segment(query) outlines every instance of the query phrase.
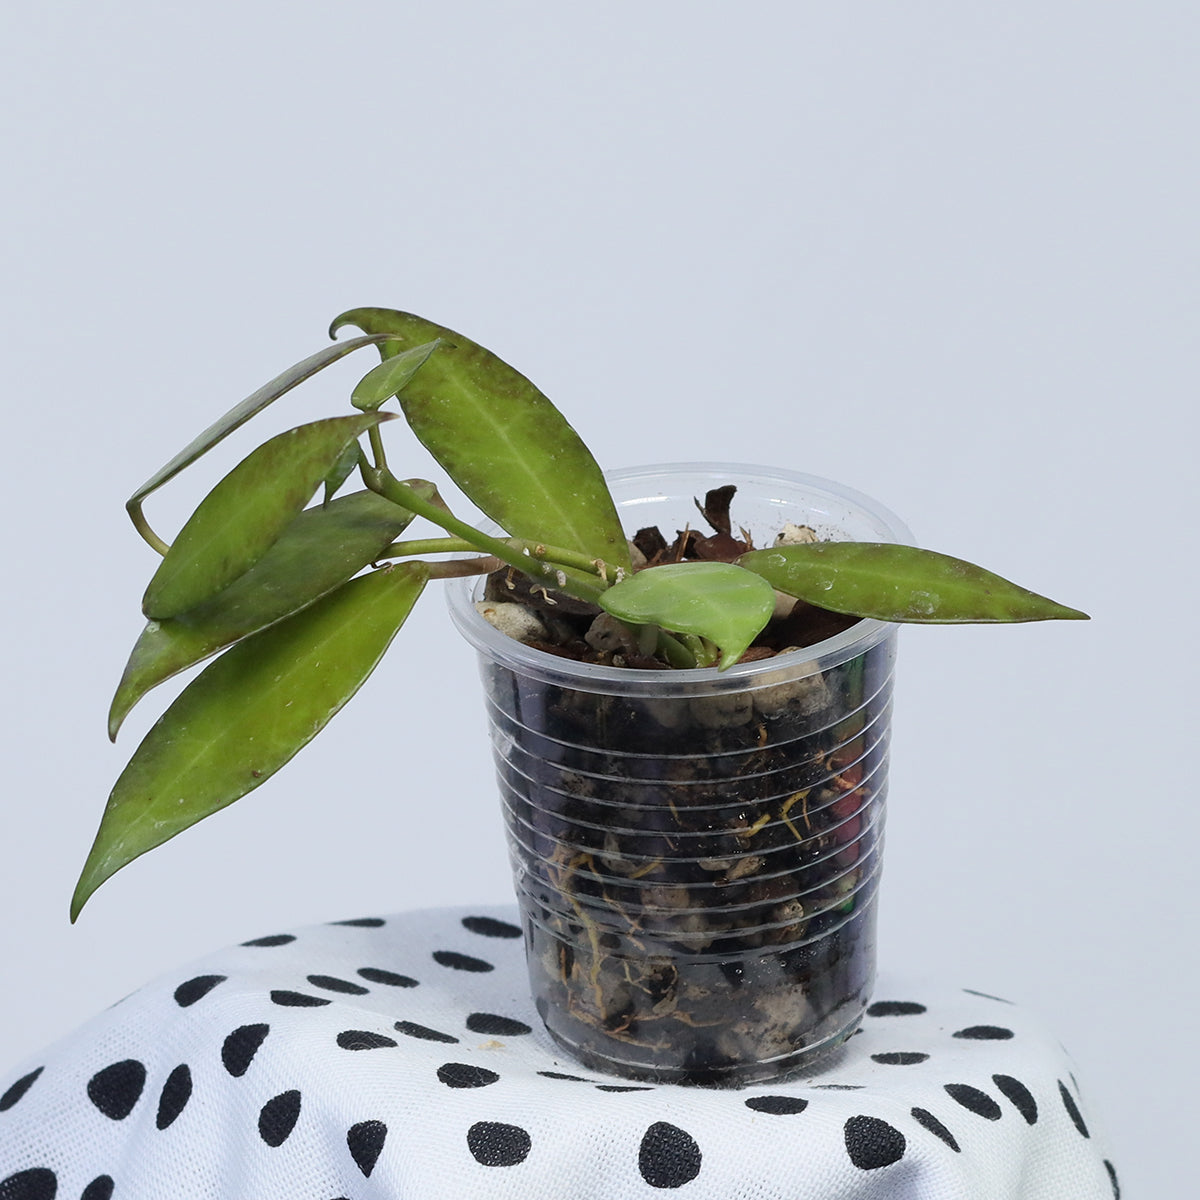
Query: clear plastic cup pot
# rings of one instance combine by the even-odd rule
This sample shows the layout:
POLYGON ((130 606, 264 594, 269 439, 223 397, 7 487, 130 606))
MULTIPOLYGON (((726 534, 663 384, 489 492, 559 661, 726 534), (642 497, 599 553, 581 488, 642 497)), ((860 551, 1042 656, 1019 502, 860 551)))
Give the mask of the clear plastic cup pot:
MULTIPOLYGON (((550 1035, 583 1065, 628 1079, 737 1086, 807 1069, 854 1033, 868 1002, 874 978, 876 897, 881 867, 896 629, 866 619, 819 643, 730 669, 640 670, 580 663, 538 650, 500 633, 477 612, 480 580, 454 581, 450 603, 456 624, 478 651, 534 1000, 550 1035)), ((909 542, 912 536, 897 518, 869 499, 822 479, 756 467, 696 464, 626 470, 608 476, 627 533, 656 524, 667 538, 698 520, 694 501, 713 488, 735 483, 732 520, 765 546, 789 523, 811 527, 821 539, 909 542)))

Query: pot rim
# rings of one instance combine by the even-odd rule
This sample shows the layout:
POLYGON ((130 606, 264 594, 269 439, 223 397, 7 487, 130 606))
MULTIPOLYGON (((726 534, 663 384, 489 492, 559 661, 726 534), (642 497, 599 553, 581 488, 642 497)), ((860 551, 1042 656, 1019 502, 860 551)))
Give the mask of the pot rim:
MULTIPOLYGON (((493 663, 540 682, 585 691, 618 695, 689 696, 772 687, 818 674, 857 657, 891 636, 897 625, 868 618, 817 644, 761 661, 735 665, 723 671, 715 667, 675 671, 603 666, 560 657, 521 643, 496 629, 474 609, 481 595, 483 577, 471 576, 447 581, 447 602, 453 623, 478 653, 493 663)), ((679 462, 630 467, 604 473, 609 485, 633 498, 617 501, 618 510, 666 494, 662 486, 673 478, 707 476, 713 487, 732 482, 749 492, 756 485, 761 493, 775 483, 864 517, 879 530, 875 540, 914 545, 912 532, 900 518, 872 497, 824 477, 751 463, 679 462), (639 494, 630 488, 639 483, 647 489, 639 494)), ((491 521, 482 527, 495 534, 504 532, 491 521)))

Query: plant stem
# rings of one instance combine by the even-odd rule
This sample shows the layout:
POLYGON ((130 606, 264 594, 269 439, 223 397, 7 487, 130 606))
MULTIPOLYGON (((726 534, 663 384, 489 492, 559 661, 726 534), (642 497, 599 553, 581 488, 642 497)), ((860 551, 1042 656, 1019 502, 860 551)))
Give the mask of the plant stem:
POLYGON ((715 665, 719 657, 719 653, 713 643, 698 635, 683 633, 675 634, 679 641, 693 657, 694 661, 691 665, 702 667, 709 667, 715 665))
POLYGON ((477 546, 461 538, 455 537, 414 539, 394 542, 379 555, 380 558, 387 558, 444 553, 459 553, 477 551, 477 546))
POLYGON ((387 469, 386 455, 382 436, 378 425, 371 427, 368 434, 374 460, 375 469, 382 471, 387 469))
POLYGON ((386 468, 377 469, 360 460, 360 472, 367 487, 396 504, 431 521, 452 535, 462 539, 471 547, 492 555, 527 575, 544 580, 553 580, 555 584, 579 598, 594 601, 605 588, 598 583, 573 571, 569 577, 561 570, 505 540, 492 537, 455 517, 443 507, 423 497, 413 489, 394 477, 386 468))
POLYGON ((156 552, 163 556, 167 554, 170 548, 169 544, 157 535, 147 522, 139 500, 135 499, 129 501, 126 506, 127 512, 138 533, 156 552))
POLYGON ((591 575, 597 576, 610 584, 616 582, 615 573, 613 579, 609 578, 609 566, 600 559, 589 558, 585 554, 560 547, 525 539, 511 538, 510 543, 535 559, 581 570, 591 575))
POLYGON ((678 637, 660 628, 658 632, 657 645, 658 652, 663 656, 672 668, 679 669, 689 669, 697 666, 696 656, 680 641, 678 637))
MULTIPOLYGON (((574 568, 608 581, 609 566, 601 560, 589 558, 584 554, 560 547, 518 538, 509 538, 504 541, 516 551, 522 554, 526 565, 522 569, 528 571, 528 558, 557 566, 574 568)), ((445 553, 459 553, 477 550, 477 545, 462 538, 449 537, 445 538, 413 539, 393 543, 380 557, 395 557, 445 553)))
MULTIPOLYGON (((398 540, 390 546, 378 557, 383 558, 443 553, 461 553, 475 550, 476 546, 463 537, 398 540)), ((674 668, 687 669, 697 666, 696 656, 675 636, 660 627, 646 626, 642 628, 643 636, 648 636, 651 644, 643 649, 646 654, 656 651, 674 668)), ((522 552, 528 548, 535 560, 549 563, 558 562, 564 565, 581 567, 596 573, 601 570, 596 561, 588 560, 583 555, 560 548, 531 543, 524 539, 509 539, 508 544, 522 553, 522 562, 529 561, 522 552)), ((503 565, 497 556, 487 556, 429 563, 430 578, 451 578, 480 574, 489 574, 503 565)))
POLYGON ((481 556, 469 559, 458 559, 424 564, 428 567, 430 579, 448 579, 472 575, 489 574, 503 565, 499 560, 491 556, 481 556))

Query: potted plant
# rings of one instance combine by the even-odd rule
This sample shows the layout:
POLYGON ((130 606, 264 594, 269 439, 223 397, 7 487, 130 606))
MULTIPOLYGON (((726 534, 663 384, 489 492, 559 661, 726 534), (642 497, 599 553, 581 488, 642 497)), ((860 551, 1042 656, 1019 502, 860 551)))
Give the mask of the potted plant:
POLYGON ((963 561, 913 547, 903 524, 869 499, 806 475, 705 465, 618 473, 608 481, 572 427, 528 379, 468 338, 411 314, 368 307, 341 314, 330 330, 361 329, 298 364, 233 408, 137 490, 126 506, 139 533, 162 556, 142 600, 146 619, 109 711, 112 738, 133 706, 158 683, 217 654, 148 732, 114 787, 72 902, 72 920, 97 887, 122 866, 260 785, 324 727, 373 669, 431 579, 450 579, 453 619, 479 651, 535 1000, 550 1033, 588 1064, 636 1078, 735 1083, 785 1073, 838 1044, 857 1026, 871 987, 896 622, 1025 621, 1085 616, 963 561), (352 389, 352 411, 272 436, 215 485, 168 546, 143 515, 144 499, 274 400, 341 357, 373 344, 383 357, 352 389), (382 438, 393 397, 415 436, 491 524, 479 529, 451 513, 432 482, 394 475, 382 438), (417 516, 436 526, 436 537, 402 537, 417 516))

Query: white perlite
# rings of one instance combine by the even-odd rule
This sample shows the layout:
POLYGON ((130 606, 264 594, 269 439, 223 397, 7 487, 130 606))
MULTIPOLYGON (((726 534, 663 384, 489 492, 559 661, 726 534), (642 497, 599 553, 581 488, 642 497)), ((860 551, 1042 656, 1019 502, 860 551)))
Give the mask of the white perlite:
POLYGON ((499 631, 518 641, 543 640, 547 639, 547 631, 544 624, 534 611, 522 604, 513 602, 484 600, 476 602, 475 606, 480 615, 499 631))

